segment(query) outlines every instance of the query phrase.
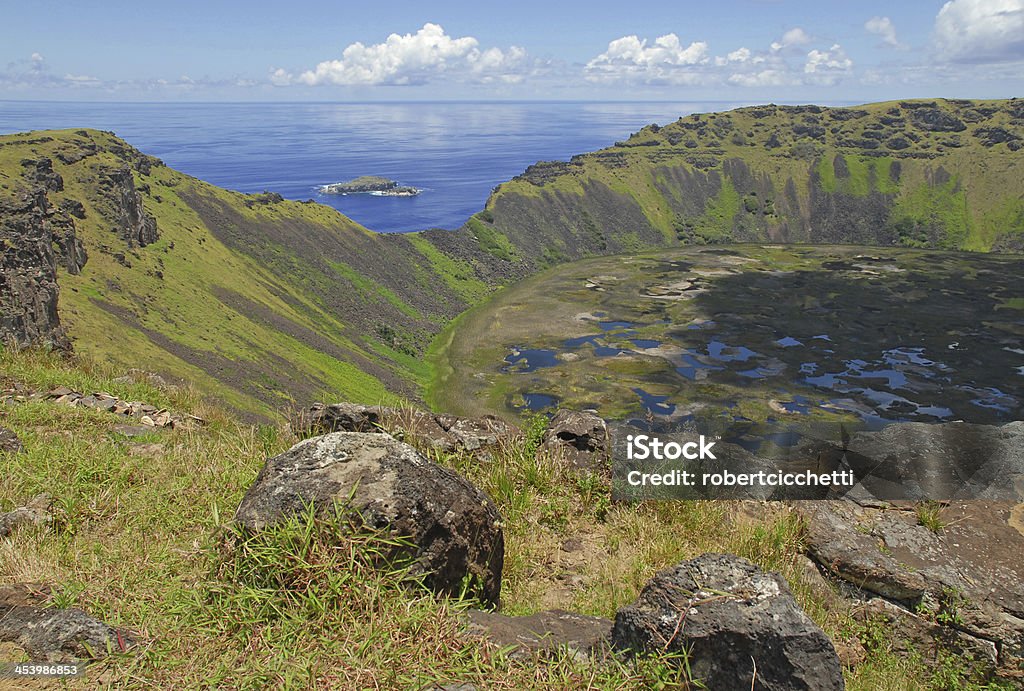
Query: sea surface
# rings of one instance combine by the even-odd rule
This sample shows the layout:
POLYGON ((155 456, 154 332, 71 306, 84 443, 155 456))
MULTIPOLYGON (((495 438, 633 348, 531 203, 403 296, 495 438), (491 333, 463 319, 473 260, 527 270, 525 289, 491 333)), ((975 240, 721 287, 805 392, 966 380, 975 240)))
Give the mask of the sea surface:
POLYGON ((540 102, 221 104, 146 103, 140 104, 24 102, 0 101, 0 134, 41 129, 86 127, 112 131, 142 151, 163 159, 169 166, 219 186, 243 192, 274 191, 291 200, 311 199, 332 206, 370 229, 382 232, 404 232, 436 227, 454 229, 483 207, 492 189, 539 160, 567 160, 572 155, 606 147, 651 123, 666 124, 686 114, 734 108, 740 103, 562 103, 540 102), (394 198, 365 195, 319 195, 318 186, 362 175, 384 176, 425 190, 416 198, 394 198))

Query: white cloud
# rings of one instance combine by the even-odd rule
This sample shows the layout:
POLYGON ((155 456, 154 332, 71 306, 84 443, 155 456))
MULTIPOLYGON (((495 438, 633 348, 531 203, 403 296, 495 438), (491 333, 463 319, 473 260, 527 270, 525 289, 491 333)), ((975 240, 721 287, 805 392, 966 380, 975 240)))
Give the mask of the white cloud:
POLYGON ((610 42, 606 51, 589 61, 585 67, 587 79, 594 81, 607 81, 632 80, 651 83, 692 84, 704 82, 704 77, 700 67, 710 62, 707 42, 695 41, 684 47, 676 34, 670 33, 657 38, 651 44, 635 35, 625 36, 610 42))
POLYGON ((784 69, 765 69, 756 72, 736 73, 729 76, 728 82, 736 86, 749 87, 784 86, 794 84, 796 80, 790 72, 784 69))
POLYGON ((827 50, 821 50, 813 49, 807 53, 807 59, 804 66, 804 72, 810 82, 827 85, 833 85, 852 70, 853 62, 846 54, 842 47, 838 44, 834 44, 827 50))
POLYGON ((766 61, 765 56, 754 53, 746 47, 742 47, 729 53, 725 57, 720 56, 715 58, 715 64, 719 66, 723 66, 731 64, 760 64, 766 61))
POLYGON ((835 85, 852 71, 853 63, 838 43, 806 52, 796 48, 816 41, 800 27, 794 27, 765 49, 753 50, 744 46, 719 55, 712 55, 706 42, 694 41, 685 46, 674 33, 666 34, 651 42, 635 35, 625 36, 610 42, 606 51, 586 63, 585 76, 591 82, 609 84, 640 84, 656 86, 731 86, 752 88, 806 85, 835 85))
POLYGON ((1011 61, 1024 59, 1024 0, 951 0, 942 7, 935 20, 935 30, 937 45, 941 53, 953 61, 964 62, 992 62, 1011 61))
POLYGON ((879 36, 884 44, 896 48, 903 47, 896 37, 896 29, 889 17, 874 16, 865 23, 864 28, 870 33, 879 36))
POLYGON ((414 34, 392 34, 382 43, 367 45, 360 42, 352 43, 344 49, 340 59, 322 61, 313 68, 294 75, 281 68, 271 71, 270 82, 278 86, 293 84, 320 85, 414 85, 427 83, 442 75, 469 81, 489 82, 494 81, 513 82, 521 80, 532 67, 525 50, 514 46, 504 50, 494 47, 481 50, 477 39, 470 36, 454 38, 448 35, 440 25, 427 23, 414 34))
POLYGON ((770 47, 772 52, 779 52, 785 49, 802 46, 812 42, 812 38, 801 27, 794 27, 784 33, 782 37, 777 41, 773 42, 770 47))

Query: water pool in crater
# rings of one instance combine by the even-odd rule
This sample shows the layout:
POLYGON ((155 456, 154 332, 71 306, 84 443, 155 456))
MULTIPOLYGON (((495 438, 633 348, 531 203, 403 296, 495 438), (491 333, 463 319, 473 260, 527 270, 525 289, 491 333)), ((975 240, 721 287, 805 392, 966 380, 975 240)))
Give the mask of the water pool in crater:
POLYGON ((955 420, 995 424, 1023 418, 1024 393, 1024 256, 905 249, 822 246, 733 245, 679 248, 654 254, 596 258, 559 266, 507 288, 461 318, 438 357, 447 376, 432 387, 438 407, 466 414, 487 411, 512 418, 558 406, 594 410, 609 419, 670 423, 685 420, 748 422, 752 425, 843 420, 876 428, 895 421, 937 422, 955 420))

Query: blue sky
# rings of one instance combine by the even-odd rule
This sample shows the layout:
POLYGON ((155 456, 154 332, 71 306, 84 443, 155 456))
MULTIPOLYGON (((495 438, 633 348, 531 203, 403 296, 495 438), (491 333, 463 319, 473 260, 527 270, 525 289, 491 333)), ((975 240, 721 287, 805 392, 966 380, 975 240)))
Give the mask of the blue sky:
POLYGON ((480 99, 794 101, 845 102, 933 96, 990 98, 1024 96, 1024 0, 980 0, 859 2, 739 0, 664 3, 518 0, 509 3, 404 1, 321 3, 183 1, 7 2, 0 34, 0 99, 143 101, 187 100, 300 101, 480 99))

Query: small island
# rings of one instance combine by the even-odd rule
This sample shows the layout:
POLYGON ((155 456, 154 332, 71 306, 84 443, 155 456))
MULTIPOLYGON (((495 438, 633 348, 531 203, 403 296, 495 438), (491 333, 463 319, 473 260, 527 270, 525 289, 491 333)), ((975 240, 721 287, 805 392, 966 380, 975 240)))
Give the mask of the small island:
POLYGON ((421 190, 415 187, 399 185, 396 181, 377 176, 361 176, 351 180, 323 185, 319 189, 321 193, 326 194, 346 195, 351 194, 369 194, 377 196, 390 196, 401 197, 416 196, 420 194, 421 190))

